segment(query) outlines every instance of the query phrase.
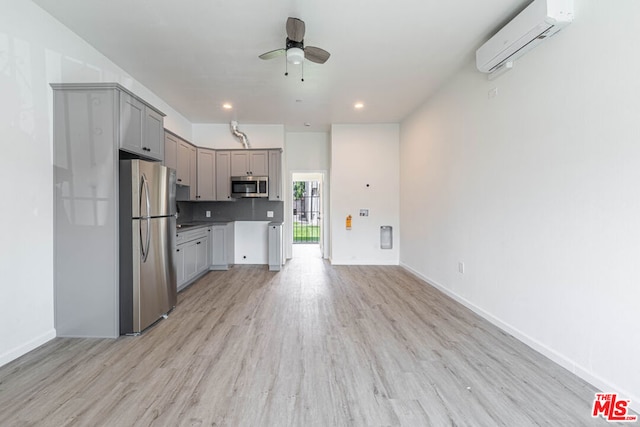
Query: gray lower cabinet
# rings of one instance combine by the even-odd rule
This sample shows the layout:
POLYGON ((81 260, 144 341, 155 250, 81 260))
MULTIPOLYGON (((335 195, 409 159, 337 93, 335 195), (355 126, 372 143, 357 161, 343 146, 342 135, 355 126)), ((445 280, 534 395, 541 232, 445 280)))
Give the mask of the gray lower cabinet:
POLYGON ((217 225, 211 226, 210 246, 211 250, 211 270, 228 270, 233 263, 233 248, 234 246, 233 223, 217 225))
POLYGON ((177 233, 176 244, 176 268, 177 284, 178 290, 181 290, 191 283, 209 269, 209 240, 210 228, 200 228, 198 229, 177 233))
MULTIPOLYGON (((149 138, 153 135, 163 141, 162 114, 116 83, 81 84, 51 84, 53 91, 53 198, 54 212, 53 223, 54 312, 54 319, 57 337, 119 337, 119 188, 118 183, 119 149, 130 143, 129 138, 136 133, 149 138), (151 132, 145 125, 148 115, 143 111, 153 111, 158 116, 153 119, 160 128, 151 132), (123 111, 122 98, 137 100, 123 111), (135 123, 126 128, 125 123, 129 118, 135 123)), ((145 142, 151 151, 141 150, 142 145, 127 150, 152 159, 162 142, 155 145, 145 142)))
POLYGON ((270 223, 268 226, 268 255, 269 271, 280 271, 283 264, 283 260, 282 229, 282 224, 276 224, 270 223))

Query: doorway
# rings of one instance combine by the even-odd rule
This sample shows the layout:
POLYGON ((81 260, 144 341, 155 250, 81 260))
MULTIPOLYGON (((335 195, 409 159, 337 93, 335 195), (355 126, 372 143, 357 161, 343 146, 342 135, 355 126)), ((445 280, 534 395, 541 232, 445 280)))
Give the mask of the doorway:
POLYGON ((291 232, 292 252, 293 257, 306 257, 313 256, 322 257, 324 236, 323 211, 323 197, 322 193, 323 177, 322 173, 292 173, 292 222, 291 232))

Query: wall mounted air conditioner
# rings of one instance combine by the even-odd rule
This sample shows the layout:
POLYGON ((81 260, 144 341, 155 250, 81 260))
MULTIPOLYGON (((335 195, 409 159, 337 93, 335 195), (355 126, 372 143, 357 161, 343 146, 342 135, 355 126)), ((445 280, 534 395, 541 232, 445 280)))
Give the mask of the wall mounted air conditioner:
POLYGON ((491 73, 499 69, 503 64, 516 59, 562 29, 573 21, 573 0, 535 0, 476 51, 476 62, 479 72, 491 73))

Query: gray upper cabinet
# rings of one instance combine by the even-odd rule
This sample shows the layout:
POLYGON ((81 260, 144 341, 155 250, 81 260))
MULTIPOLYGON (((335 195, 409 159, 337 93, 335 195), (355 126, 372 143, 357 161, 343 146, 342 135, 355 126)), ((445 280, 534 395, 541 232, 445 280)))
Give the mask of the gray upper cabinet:
POLYGON ((233 200, 231 197, 231 185, 230 181, 231 173, 231 151, 216 151, 216 165, 215 169, 216 177, 216 200, 221 201, 228 201, 233 200))
POLYGON ((265 150, 243 150, 239 151, 231 151, 231 176, 243 176, 247 175, 260 176, 268 176, 268 152, 265 150))
POLYGON ((269 150, 269 175, 268 173, 269 181, 269 200, 274 201, 283 201, 282 192, 282 171, 281 162, 282 155, 281 150, 269 150))
POLYGON ((197 174, 197 147, 190 145, 188 154, 189 158, 189 184, 190 182, 189 199, 192 201, 199 200, 197 190, 197 183, 198 179, 197 174))
POLYGON ((197 150, 195 146, 169 131, 165 131, 165 165, 176 170, 177 200, 182 201, 197 201, 197 150))
POLYGON ((188 142, 176 135, 168 131, 165 131, 165 166, 172 167, 176 170, 176 200, 183 201, 194 201, 199 200, 197 190, 198 179, 197 172, 198 167, 197 150, 196 146, 188 142), (175 162, 173 160, 175 152, 175 162))
POLYGON ((188 143, 178 138, 177 147, 177 157, 176 180, 177 185, 197 185, 195 181, 191 184, 191 172, 192 152, 195 147, 188 143))
POLYGON ((164 137, 163 114, 138 98, 127 92, 120 91, 120 138, 119 145, 120 149, 139 155, 146 158, 163 161, 164 157, 164 137))
POLYGON ((197 173, 197 201, 211 201, 215 200, 215 193, 216 187, 215 182, 216 178, 215 174, 216 154, 215 150, 197 148, 197 155, 198 166, 197 173))
POLYGON ((165 142, 164 147, 165 151, 164 160, 164 165, 175 170, 177 169, 177 155, 178 141, 178 137, 170 133, 165 131, 165 142))

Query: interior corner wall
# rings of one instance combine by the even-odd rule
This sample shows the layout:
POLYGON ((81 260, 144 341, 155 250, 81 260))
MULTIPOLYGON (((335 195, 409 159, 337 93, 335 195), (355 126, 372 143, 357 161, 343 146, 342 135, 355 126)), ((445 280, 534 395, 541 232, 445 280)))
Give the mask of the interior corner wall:
POLYGON ((374 265, 397 265, 399 261, 400 234, 399 229, 399 124, 374 124, 372 125, 333 125, 331 131, 331 178, 332 186, 330 198, 331 244, 331 264, 374 265), (380 226, 391 226, 393 231, 393 249, 381 249, 380 226), (352 218, 352 226, 350 230, 346 229, 345 219, 349 214, 352 218), (368 216, 359 216, 362 209, 368 210, 368 216))
POLYGON ((3 0, 0 15, 0 138, 3 150, 0 159, 0 179, 4 184, 0 193, 3 208, 0 212, 0 222, 4 225, 0 263, 0 364, 7 363, 54 337, 53 232, 53 175, 51 155, 52 147, 52 111, 53 95, 49 84, 53 82, 118 82, 167 114, 165 124, 176 132, 190 136, 191 124, 163 101, 71 31, 30 1, 14 0, 3 0))
POLYGON ((640 14, 640 2, 628 0, 609 1, 575 0, 575 22, 516 62, 514 69, 491 82, 470 63, 429 100, 401 124, 400 162, 401 264, 603 391, 618 392, 638 410, 640 402, 640 285, 640 115, 640 56, 630 53, 629 47, 640 45, 637 18, 640 14), (459 263, 464 263, 464 273, 459 272, 459 263))
MULTIPOLYGON (((293 233, 292 226, 293 220, 292 187, 292 173, 297 172, 319 172, 324 173, 323 191, 323 212, 329 212, 330 208, 329 198, 330 192, 330 138, 327 132, 287 132, 285 137, 284 160, 284 191, 287 196, 285 200, 285 255, 288 260, 292 257, 292 249, 293 233)), ((330 240, 328 215, 324 215, 323 241, 324 245, 324 257, 328 258, 330 251, 330 240)))

